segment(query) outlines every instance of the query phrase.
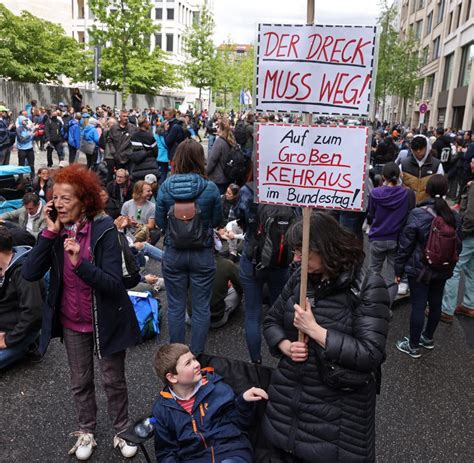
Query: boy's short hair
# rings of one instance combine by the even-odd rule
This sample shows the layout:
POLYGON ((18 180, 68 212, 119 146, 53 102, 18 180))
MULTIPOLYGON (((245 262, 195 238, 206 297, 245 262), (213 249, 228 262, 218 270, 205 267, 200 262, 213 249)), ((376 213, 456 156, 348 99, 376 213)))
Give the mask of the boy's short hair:
POLYGON ((166 377, 167 373, 177 374, 176 368, 178 361, 181 356, 190 352, 191 351, 187 345, 176 343, 162 345, 155 354, 154 359, 154 368, 159 378, 166 384, 168 384, 166 377))

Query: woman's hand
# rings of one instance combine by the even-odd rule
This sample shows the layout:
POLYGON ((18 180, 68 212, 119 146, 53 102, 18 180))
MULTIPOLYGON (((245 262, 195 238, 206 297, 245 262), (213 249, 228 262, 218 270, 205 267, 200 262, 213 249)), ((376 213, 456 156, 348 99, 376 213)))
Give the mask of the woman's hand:
POLYGON ((75 266, 78 264, 80 256, 80 246, 78 242, 73 238, 67 238, 64 242, 64 249, 66 252, 72 265, 75 266))
POLYGON ((243 393, 243 399, 247 402, 253 402, 262 400, 268 400, 268 395, 265 390, 259 388, 253 387, 243 393))
POLYGON ((128 223, 128 218, 124 216, 118 216, 114 221, 114 223, 116 227, 119 231, 121 231, 127 227, 128 223))
POLYGON ((305 334, 309 335, 318 326, 311 308, 311 303, 310 305, 309 299, 306 299, 306 305, 305 310, 297 304, 294 305, 295 314, 294 319, 294 325, 297 329, 305 334))
POLYGON ((158 281, 158 276, 150 274, 146 274, 144 278, 147 284, 153 285, 157 283, 158 281))
POLYGON ((282 353, 288 357, 295 362, 303 362, 307 360, 308 356, 308 347, 306 342, 292 342, 287 339, 280 342, 278 346, 282 353))
POLYGON ((44 208, 44 216, 46 220, 47 226, 47 230, 51 232, 56 234, 59 233, 59 232, 61 228, 61 224, 59 220, 59 217, 57 216, 55 221, 51 220, 50 215, 55 208, 54 204, 52 199, 51 201, 47 202, 44 208))

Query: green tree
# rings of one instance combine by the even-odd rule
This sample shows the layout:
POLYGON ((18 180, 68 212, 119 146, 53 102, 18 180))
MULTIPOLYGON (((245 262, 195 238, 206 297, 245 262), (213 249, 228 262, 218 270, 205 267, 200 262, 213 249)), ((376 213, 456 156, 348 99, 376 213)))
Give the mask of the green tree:
POLYGON ((223 94, 223 105, 225 109, 228 109, 228 95, 232 98, 233 94, 240 91, 239 76, 239 66, 234 54, 232 45, 229 41, 220 47, 217 52, 215 67, 216 77, 213 87, 214 90, 223 94))
POLYGON ((217 65, 216 50, 212 39, 214 32, 214 21, 212 15, 204 6, 200 12, 199 19, 195 21, 184 37, 184 49, 189 59, 183 67, 183 75, 193 86, 199 89, 199 95, 200 105, 202 106, 201 98, 203 89, 214 87, 217 79, 217 65))
POLYGON ((377 104, 382 104, 382 114, 384 113, 386 97, 390 95, 398 96, 404 100, 411 98, 415 95, 416 89, 420 82, 419 73, 421 66, 421 60, 419 52, 419 42, 411 35, 402 38, 395 27, 395 22, 397 14, 396 4, 389 5, 387 0, 381 1, 381 11, 378 21, 380 32, 379 50, 378 63, 376 77, 376 86, 375 97, 377 104))
MULTIPOLYGON (((175 70, 173 66, 167 63, 165 53, 158 48, 150 52, 150 36, 160 29, 153 24, 151 17, 152 4, 150 0, 89 0, 89 6, 97 21, 89 30, 93 45, 101 47, 100 72, 99 85, 103 88, 122 91, 122 103, 125 105, 130 92, 156 94, 162 86, 168 86, 175 85, 175 70)), ((93 69, 88 69, 88 79, 92 81, 93 69)))
POLYGON ((25 11, 18 16, 15 15, 3 5, 0 4, 0 76, 23 82, 42 83, 60 83, 62 75, 77 81, 80 70, 91 65, 91 54, 86 52, 81 45, 72 38, 67 36, 60 26, 38 18, 25 11))

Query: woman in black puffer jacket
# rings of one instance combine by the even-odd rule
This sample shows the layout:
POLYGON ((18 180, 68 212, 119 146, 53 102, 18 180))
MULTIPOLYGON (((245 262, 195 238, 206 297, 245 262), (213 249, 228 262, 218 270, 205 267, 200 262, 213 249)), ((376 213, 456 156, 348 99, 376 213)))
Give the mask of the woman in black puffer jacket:
MULTIPOLYGON (((362 249, 353 235, 341 228, 335 219, 325 213, 317 212, 311 216, 307 311, 299 307, 300 270, 293 274, 276 302, 267 314, 264 324, 264 335, 273 355, 282 357, 273 375, 269 391, 269 401, 264 422, 264 430, 267 437, 281 452, 283 461, 308 462, 369 462, 375 460, 375 409, 377 384, 375 378, 385 357, 385 348, 389 322, 389 296, 383 278, 378 275, 370 275, 361 283, 360 269, 364 258, 362 249), (344 368, 367 374, 368 382, 354 391, 344 391, 326 386, 319 371, 316 349, 326 362, 333 362, 344 368), (306 335, 307 342, 298 342, 298 329, 306 335)), ((295 261, 301 258, 302 224, 300 220, 290 228, 287 236, 289 245, 295 250, 295 261)))
POLYGON ((139 126, 139 130, 130 137, 133 151, 129 156, 130 160, 129 173, 130 171, 130 179, 134 182, 141 180, 148 174, 154 174, 158 179, 161 174, 159 170, 157 159, 158 153, 158 149, 156 141, 150 129, 150 123, 146 117, 140 117, 138 121, 139 126))

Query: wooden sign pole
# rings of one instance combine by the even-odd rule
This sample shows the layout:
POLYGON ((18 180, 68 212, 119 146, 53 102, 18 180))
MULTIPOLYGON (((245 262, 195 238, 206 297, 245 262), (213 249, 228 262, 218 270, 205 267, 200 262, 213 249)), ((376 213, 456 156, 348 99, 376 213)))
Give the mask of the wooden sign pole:
MULTIPOLYGON (((310 236, 310 226, 311 208, 307 207, 302 207, 303 217, 303 226, 302 249, 301 271, 300 286, 300 292, 299 305, 306 310, 307 283, 308 277, 309 240, 310 236)), ((315 4, 315 0, 307 0, 307 24, 310 25, 314 24, 315 4)), ((304 118, 304 122, 310 126, 312 123, 312 114, 305 114, 304 118)), ((298 341, 303 342, 305 341, 305 334, 299 331, 298 334, 298 341)))

